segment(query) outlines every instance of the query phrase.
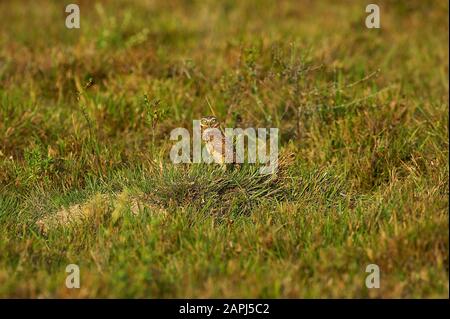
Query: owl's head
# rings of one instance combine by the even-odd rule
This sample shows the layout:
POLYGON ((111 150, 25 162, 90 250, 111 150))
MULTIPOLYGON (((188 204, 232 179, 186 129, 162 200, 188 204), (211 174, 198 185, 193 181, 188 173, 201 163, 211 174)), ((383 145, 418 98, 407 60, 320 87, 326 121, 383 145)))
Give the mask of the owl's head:
POLYGON ((207 117, 203 117, 200 122, 200 125, 202 129, 213 128, 217 128, 221 125, 220 124, 216 117, 212 116, 205 116, 207 117))

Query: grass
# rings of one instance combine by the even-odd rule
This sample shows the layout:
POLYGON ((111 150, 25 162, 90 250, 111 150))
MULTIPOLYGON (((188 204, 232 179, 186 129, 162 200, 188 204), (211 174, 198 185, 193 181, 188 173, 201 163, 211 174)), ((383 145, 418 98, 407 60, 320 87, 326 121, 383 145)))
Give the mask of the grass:
POLYGON ((191 1, 80 1, 81 29, 66 30, 64 6, 60 1, 9 1, 0 3, 0 242, 0 297, 129 297, 158 298, 162 297, 387 298, 449 297, 448 140, 448 3, 444 1, 380 1, 382 29, 365 29, 365 2, 305 1, 191 1), (252 164, 225 171, 211 164, 173 165, 169 158, 169 132, 176 127, 192 128, 192 120, 211 113, 209 103, 225 127, 277 127, 280 131, 280 172, 275 176, 260 176, 252 164), (381 288, 366 289, 366 266, 373 262, 381 268, 381 288), (81 289, 67 289, 65 267, 73 263, 80 265, 81 289))

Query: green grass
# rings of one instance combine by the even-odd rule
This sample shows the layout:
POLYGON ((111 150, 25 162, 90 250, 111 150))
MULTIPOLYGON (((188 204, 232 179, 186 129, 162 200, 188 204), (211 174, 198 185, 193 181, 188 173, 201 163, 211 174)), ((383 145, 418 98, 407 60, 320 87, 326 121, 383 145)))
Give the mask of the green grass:
POLYGON ((303 1, 169 1, 81 1, 81 30, 65 29, 64 5, 59 1, 1 1, 0 5, 0 297, 250 297, 300 298, 323 297, 430 297, 449 298, 448 140, 448 2, 438 1, 380 1, 382 29, 365 29, 365 1, 303 1), (249 164, 225 171, 213 165, 173 165, 169 158, 169 132, 176 127, 192 128, 192 120, 211 113, 209 103, 225 127, 277 127, 280 131, 280 172, 275 176, 262 176, 249 164), (72 263, 80 265, 81 289, 65 288, 65 266, 72 263), (381 269, 381 289, 366 289, 366 265, 376 263, 381 269), (79 211, 88 217, 76 221, 79 211))

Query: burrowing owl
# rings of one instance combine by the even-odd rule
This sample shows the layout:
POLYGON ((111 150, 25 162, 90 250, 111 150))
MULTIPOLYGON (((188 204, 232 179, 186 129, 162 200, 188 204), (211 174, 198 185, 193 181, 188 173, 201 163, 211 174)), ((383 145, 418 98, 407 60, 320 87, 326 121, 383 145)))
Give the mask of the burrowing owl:
POLYGON ((220 124, 216 117, 212 116, 206 116, 201 119, 200 124, 202 131, 202 138, 206 145, 209 154, 211 155, 215 162, 220 164, 224 167, 224 163, 233 163, 234 159, 233 144, 231 139, 224 134, 220 128, 220 124))

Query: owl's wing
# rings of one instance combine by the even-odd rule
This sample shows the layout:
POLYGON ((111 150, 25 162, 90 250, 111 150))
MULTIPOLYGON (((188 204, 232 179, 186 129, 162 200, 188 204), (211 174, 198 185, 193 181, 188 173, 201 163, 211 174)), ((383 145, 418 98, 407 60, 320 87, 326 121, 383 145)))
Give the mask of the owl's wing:
POLYGON ((223 140, 224 148, 223 146, 225 163, 233 163, 234 161, 234 147, 232 139, 228 136, 224 136, 223 140))

